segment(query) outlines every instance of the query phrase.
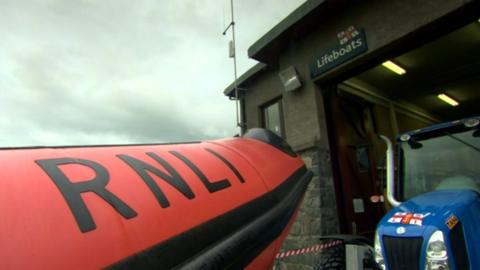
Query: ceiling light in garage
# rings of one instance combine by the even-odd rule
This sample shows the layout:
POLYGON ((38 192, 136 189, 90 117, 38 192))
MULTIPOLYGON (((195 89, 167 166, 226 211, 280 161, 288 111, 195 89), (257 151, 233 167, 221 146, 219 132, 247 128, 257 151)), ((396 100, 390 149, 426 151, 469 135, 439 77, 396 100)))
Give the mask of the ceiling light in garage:
POLYGON ((393 62, 389 60, 383 63, 382 62, 382 66, 384 66, 386 68, 399 75, 402 75, 406 73, 406 70, 401 67, 393 62))
POLYGON ((437 97, 446 103, 452 106, 458 106, 459 104, 460 103, 451 97, 443 93, 442 94, 438 94, 437 97))

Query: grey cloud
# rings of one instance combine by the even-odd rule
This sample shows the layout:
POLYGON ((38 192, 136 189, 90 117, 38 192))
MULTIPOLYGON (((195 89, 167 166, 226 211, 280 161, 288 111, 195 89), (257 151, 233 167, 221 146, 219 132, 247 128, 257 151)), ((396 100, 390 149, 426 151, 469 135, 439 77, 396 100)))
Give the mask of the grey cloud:
MULTIPOLYGON (((124 0, 86 1, 4 1, 0 1, 0 35, 4 41, 0 45, 0 132, 0 146, 79 144, 95 144, 197 140, 230 136, 237 132, 234 123, 234 104, 222 95, 222 89, 233 80, 231 59, 227 58, 227 44, 229 37, 222 36, 221 10, 229 5, 220 1, 162 1, 146 0, 133 2, 124 0)), ((246 47, 276 23, 278 19, 267 20, 278 13, 285 15, 303 1, 291 2, 284 7, 271 4, 277 1, 270 0, 268 8, 262 1, 237 1, 239 73, 249 68, 254 62, 246 58, 246 47)))

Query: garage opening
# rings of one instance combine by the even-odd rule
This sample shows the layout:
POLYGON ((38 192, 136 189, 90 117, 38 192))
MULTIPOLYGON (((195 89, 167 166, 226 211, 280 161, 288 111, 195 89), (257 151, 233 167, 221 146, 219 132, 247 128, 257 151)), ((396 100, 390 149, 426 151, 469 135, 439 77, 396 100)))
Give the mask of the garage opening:
POLYGON ((332 151, 337 193, 340 222, 342 232, 372 236, 378 221, 390 207, 382 198, 385 182, 384 171, 385 145, 376 135, 381 134, 393 139, 400 133, 421 128, 436 123, 464 118, 480 114, 480 52, 480 21, 474 21, 429 43, 384 62, 339 84, 336 90, 329 93, 326 100, 332 151))

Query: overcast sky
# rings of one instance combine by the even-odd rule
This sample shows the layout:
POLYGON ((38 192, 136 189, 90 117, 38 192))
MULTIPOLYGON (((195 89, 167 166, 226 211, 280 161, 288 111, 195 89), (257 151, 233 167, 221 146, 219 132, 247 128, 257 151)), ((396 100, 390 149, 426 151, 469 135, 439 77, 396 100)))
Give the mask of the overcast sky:
MULTIPOLYGON (((228 56, 228 41, 232 35, 222 37, 221 33, 230 20, 229 0, 100 0, 41 0, 0 0, 0 146, 14 146, 127 143, 183 141, 228 137, 236 133, 234 103, 222 94, 224 88, 233 81, 233 61, 228 56)), ((248 47, 306 0, 236 0, 235 5, 237 48, 239 76, 256 63, 246 56, 248 47)))

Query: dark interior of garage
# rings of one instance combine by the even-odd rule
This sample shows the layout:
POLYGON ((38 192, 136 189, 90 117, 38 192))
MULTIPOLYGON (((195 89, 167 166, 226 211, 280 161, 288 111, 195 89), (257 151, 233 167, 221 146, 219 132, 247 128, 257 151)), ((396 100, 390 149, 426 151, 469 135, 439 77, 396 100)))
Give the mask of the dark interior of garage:
POLYGON ((365 86, 370 90, 381 94, 396 102, 402 103, 408 103, 416 107, 420 111, 425 111, 438 121, 449 121, 475 115, 479 113, 477 105, 480 98, 480 92, 478 88, 480 84, 480 55, 479 51, 480 33, 480 21, 475 21, 424 45, 390 60, 402 67, 407 73, 399 75, 387 69, 381 64, 354 77, 350 81, 357 81, 365 86), (444 93, 458 102, 458 106, 452 106, 439 99, 438 95, 444 93))

